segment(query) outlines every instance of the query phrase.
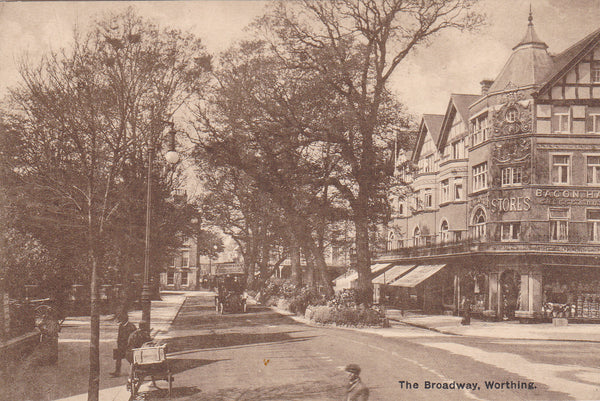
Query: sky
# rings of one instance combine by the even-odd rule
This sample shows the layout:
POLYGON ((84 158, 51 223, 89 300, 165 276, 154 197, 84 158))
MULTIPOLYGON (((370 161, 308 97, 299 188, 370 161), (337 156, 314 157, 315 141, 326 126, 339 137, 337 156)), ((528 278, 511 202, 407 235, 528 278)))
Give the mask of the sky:
MULTIPOLYGON (((525 34, 530 4, 533 11, 534 23, 538 36, 548 44, 550 53, 558 53, 600 27, 600 0, 481 0, 477 9, 486 14, 486 25, 476 32, 446 31, 436 36, 429 44, 418 46, 396 71, 389 86, 409 112, 419 115, 425 113, 444 114, 451 93, 479 93, 481 79, 494 79, 510 56, 512 49, 525 34)), ((262 1, 159 1, 111 2, 107 1, 65 2, 4 2, 0 1, 0 95, 6 92, 6 88, 16 84, 19 80, 17 62, 25 53, 34 59, 50 51, 69 46, 74 26, 84 29, 92 17, 132 6, 142 15, 151 18, 161 25, 175 27, 197 34, 211 53, 218 53, 245 36, 244 27, 261 14, 266 2, 262 1)))

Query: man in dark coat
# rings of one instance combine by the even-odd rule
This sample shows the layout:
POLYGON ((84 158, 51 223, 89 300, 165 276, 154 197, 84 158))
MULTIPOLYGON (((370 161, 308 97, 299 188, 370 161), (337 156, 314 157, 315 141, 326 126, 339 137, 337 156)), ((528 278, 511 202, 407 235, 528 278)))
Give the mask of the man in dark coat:
POLYGON ((369 390, 362 382, 359 376, 362 369, 356 364, 350 364, 345 367, 345 370, 348 374, 347 394, 346 401, 368 401, 369 395, 369 390))
POLYGON ((127 311, 123 311, 117 316, 117 320, 119 324, 118 328, 117 341, 117 347, 113 351, 113 359, 115 359, 115 371, 110 373, 110 376, 115 377, 120 376, 122 360, 124 358, 126 358, 128 342, 129 336, 136 330, 136 326, 132 323, 129 320, 127 311))

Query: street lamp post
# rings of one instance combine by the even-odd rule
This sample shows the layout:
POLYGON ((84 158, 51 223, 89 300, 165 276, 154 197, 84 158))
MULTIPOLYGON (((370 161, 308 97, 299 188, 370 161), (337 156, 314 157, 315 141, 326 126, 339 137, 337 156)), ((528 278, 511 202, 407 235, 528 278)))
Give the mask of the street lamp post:
MULTIPOLYGON (((151 206, 152 194, 152 178, 151 180, 154 149, 151 143, 148 147, 148 161, 147 184, 146 214, 144 268, 143 283, 141 296, 142 312, 142 321, 146 322, 148 328, 150 327, 151 313, 151 301, 150 278, 150 256, 151 242, 150 238, 151 230, 151 218, 152 210, 151 206)), ((169 134, 170 138, 169 146, 169 150, 165 156, 166 161, 175 165, 179 160, 179 156, 175 149, 175 131, 173 123, 169 122, 170 129, 169 134)))

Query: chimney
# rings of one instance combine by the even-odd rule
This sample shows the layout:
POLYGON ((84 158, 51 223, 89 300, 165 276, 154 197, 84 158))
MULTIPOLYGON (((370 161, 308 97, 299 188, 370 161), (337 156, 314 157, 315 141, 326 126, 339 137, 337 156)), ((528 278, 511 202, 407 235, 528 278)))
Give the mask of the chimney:
POLYGON ((488 92, 494 81, 492 80, 483 80, 480 82, 481 88, 481 93, 482 95, 486 95, 488 92))

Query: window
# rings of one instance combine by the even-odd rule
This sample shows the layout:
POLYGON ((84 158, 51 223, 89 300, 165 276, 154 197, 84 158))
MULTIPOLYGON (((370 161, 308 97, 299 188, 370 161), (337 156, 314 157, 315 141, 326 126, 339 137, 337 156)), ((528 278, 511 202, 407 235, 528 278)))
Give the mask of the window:
POLYGON ((414 246, 419 246, 421 241, 421 234, 419 226, 415 227, 413 237, 414 242, 414 246))
POLYGON ((591 132, 598 133, 600 133, 600 114, 592 114, 590 113, 589 117, 591 121, 591 132))
POLYGON ((600 63, 596 62, 592 64, 591 71, 591 76, 592 82, 600 82, 600 63))
POLYGON ((600 184, 600 156, 587 156, 587 184, 600 184))
POLYGON ((488 138, 488 133, 489 127, 488 129, 487 114, 482 116, 478 117, 474 120, 472 124, 473 132, 472 141, 472 145, 476 145, 484 141, 488 138))
POLYGON ((553 120, 553 132, 558 133, 566 133, 570 132, 569 123, 569 107, 556 107, 554 111, 553 120))
POLYGON ((570 155, 552 155, 552 183, 557 184, 569 184, 570 166, 570 155))
POLYGON ((486 224, 485 215, 483 209, 479 208, 474 215, 473 220, 473 239, 485 239, 485 222, 486 224))
POLYGON ((463 186, 462 179, 455 179, 454 182, 454 200, 462 200, 463 198, 463 186))
POLYGON ((445 243, 448 242, 448 237, 449 229, 448 222, 445 220, 443 220, 440 227, 440 241, 441 243, 445 243))
POLYGON ((550 234, 550 241, 568 241, 568 230, 569 208, 549 208, 550 234))
POLYGON ((433 207, 433 197, 432 190, 430 189, 426 189, 424 195, 424 204, 426 208, 430 208, 433 207))
POLYGON ((187 286, 188 284, 188 272, 184 270, 184 271, 181 272, 181 285, 187 286))
POLYGON ((393 250, 394 242, 395 237, 393 232, 390 232, 388 236, 387 250, 389 251, 393 250))
POLYGON ((400 216, 404 215, 404 202, 401 200, 399 200, 398 203, 398 213, 400 216))
POLYGON ((475 191, 487 188, 487 162, 484 162, 473 167, 473 191, 475 191))
POLYGON ((167 285, 173 285, 174 283, 174 270, 172 269, 168 269, 167 272, 167 285))
POLYGON ((426 157, 424 161, 423 172, 428 173, 433 172, 434 168, 434 164, 433 155, 430 155, 426 157))
POLYGON ((464 140, 461 139, 452 143, 452 158, 455 159, 460 159, 464 158, 464 140))
POLYGON ((502 223, 501 228, 501 241, 505 242, 516 241, 520 241, 520 222, 511 222, 507 223, 502 223))
POLYGON ((189 251, 185 250, 187 251, 182 251, 182 267, 189 267, 189 251))
POLYGON ((600 242, 600 209, 587 209, 586 213, 588 228, 588 240, 591 242, 600 242))
POLYGON ((507 167, 502 169, 502 186, 522 185, 522 167, 507 167))
POLYGON ((447 179, 441 181, 441 202, 447 202, 450 200, 449 195, 449 180, 447 179))

